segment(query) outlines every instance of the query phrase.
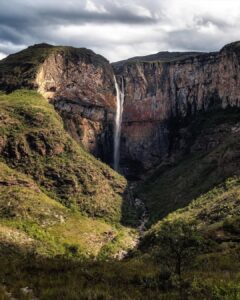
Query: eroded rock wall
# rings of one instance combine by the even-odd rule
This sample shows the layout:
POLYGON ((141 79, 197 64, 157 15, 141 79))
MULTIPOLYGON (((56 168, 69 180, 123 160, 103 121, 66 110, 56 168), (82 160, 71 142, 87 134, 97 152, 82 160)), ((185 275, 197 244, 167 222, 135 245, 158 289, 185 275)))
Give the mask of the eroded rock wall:
POLYGON ((124 168, 131 164, 135 169, 147 170, 167 159, 177 157, 176 153, 180 148, 184 149, 185 142, 184 138, 176 144, 173 144, 180 129, 173 125, 177 120, 186 119, 199 113, 215 109, 224 109, 228 107, 240 107, 240 43, 235 43, 226 46, 218 53, 203 54, 169 62, 129 62, 115 69, 116 75, 124 77, 125 93, 125 97, 122 128, 121 161, 124 168))
POLYGON ((114 74, 111 66, 107 60, 89 50, 85 49, 85 53, 71 52, 68 53, 59 51, 55 52, 48 56, 40 67, 37 74, 36 79, 38 90, 43 96, 51 101, 64 120, 65 127, 72 137, 84 146, 84 148, 96 156, 109 163, 112 163, 113 145, 114 117, 116 109, 115 93, 113 79, 114 74))

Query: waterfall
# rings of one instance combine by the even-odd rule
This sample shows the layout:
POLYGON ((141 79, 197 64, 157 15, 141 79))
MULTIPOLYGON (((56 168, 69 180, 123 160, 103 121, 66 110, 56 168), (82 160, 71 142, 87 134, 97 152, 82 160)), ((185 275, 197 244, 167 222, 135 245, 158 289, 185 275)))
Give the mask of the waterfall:
POLYGON ((124 99, 124 82, 122 77, 121 80, 121 90, 118 84, 115 76, 114 75, 114 80, 116 92, 117 106, 116 114, 115 119, 115 123, 114 142, 114 169, 117 170, 118 170, 119 165, 120 149, 121 130, 122 118, 123 109, 124 99))

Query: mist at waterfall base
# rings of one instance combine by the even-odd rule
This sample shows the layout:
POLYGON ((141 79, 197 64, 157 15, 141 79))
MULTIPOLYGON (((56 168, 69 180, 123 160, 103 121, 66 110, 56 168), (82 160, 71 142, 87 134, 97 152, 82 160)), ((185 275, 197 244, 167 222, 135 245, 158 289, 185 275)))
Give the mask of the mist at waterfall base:
POLYGON ((121 78, 121 89, 119 86, 115 76, 114 75, 114 80, 116 92, 116 102, 117 106, 115 120, 114 140, 114 169, 117 170, 119 169, 120 147, 121 133, 121 131, 122 118, 124 99, 124 87, 123 78, 121 78))

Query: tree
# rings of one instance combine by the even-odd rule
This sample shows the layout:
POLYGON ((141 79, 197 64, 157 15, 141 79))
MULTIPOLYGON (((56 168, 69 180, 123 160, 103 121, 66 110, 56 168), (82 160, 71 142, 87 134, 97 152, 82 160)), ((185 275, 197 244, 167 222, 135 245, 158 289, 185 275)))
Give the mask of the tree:
POLYGON ((157 256, 161 264, 166 266, 170 271, 175 273, 178 277, 180 286, 180 297, 182 297, 182 275, 184 267, 189 264, 200 250, 200 246, 203 244, 203 239, 196 227, 196 225, 192 223, 188 223, 183 220, 177 220, 175 221, 166 221, 162 222, 159 230, 157 236, 158 245, 157 256))

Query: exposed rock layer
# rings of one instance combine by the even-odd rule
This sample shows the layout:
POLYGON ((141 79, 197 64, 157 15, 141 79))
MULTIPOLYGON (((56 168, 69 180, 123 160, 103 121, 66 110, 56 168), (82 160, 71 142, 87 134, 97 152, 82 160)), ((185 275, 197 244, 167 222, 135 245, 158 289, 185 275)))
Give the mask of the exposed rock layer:
MULTIPOLYGON (((185 132, 181 125, 182 118, 186 121, 200 112, 229 107, 235 107, 240 105, 240 42, 225 46, 219 53, 159 53, 153 56, 143 57, 113 64, 114 69, 120 84, 120 77, 123 77, 125 90, 120 161, 125 173, 129 175, 131 169, 134 175, 150 169, 162 162, 169 159, 173 161, 179 158, 191 148, 187 142, 189 132, 185 132)), ((92 154, 111 164, 113 156, 113 141, 114 119, 116 108, 116 101, 112 67, 107 60, 87 49, 78 49, 70 47, 58 47, 43 44, 36 45, 0 61, 0 88, 9 91, 22 87, 34 88, 51 101, 64 120, 66 130, 92 154)), ((0 147, 4 141, 0 141, 0 147)))
POLYGON ((135 171, 142 169, 149 169, 158 164, 166 158, 174 159, 179 149, 179 143, 184 145, 180 148, 184 149, 185 138, 176 142, 176 136, 179 132, 179 128, 174 127, 176 120, 185 119, 200 112, 214 109, 240 106, 240 43, 236 43, 225 46, 219 53, 202 54, 181 59, 177 58, 168 62, 154 61, 156 62, 146 62, 142 61, 132 62, 128 62, 122 65, 115 64, 115 72, 124 78, 125 88, 125 98, 123 115, 121 160, 123 166, 130 165, 135 168, 135 171))
POLYGON ((90 50, 82 48, 78 49, 70 47, 56 47, 45 44, 39 44, 31 47, 7 58, 0 62, 0 88, 9 91, 22 87, 33 88, 37 89, 44 97, 52 102, 57 110, 63 118, 66 130, 89 151, 96 156, 109 163, 112 163, 113 143, 112 139, 114 123, 114 117, 116 106, 112 67, 106 59, 90 50))
POLYGON ((74 51, 68 55, 64 52, 57 52, 50 55, 40 67, 36 80, 39 92, 49 99, 52 99, 56 110, 60 113, 63 118, 67 131, 89 151, 109 163, 112 161, 112 146, 113 124, 115 108, 115 99, 113 83, 113 72, 108 62, 103 58, 88 50, 84 54, 74 51))

